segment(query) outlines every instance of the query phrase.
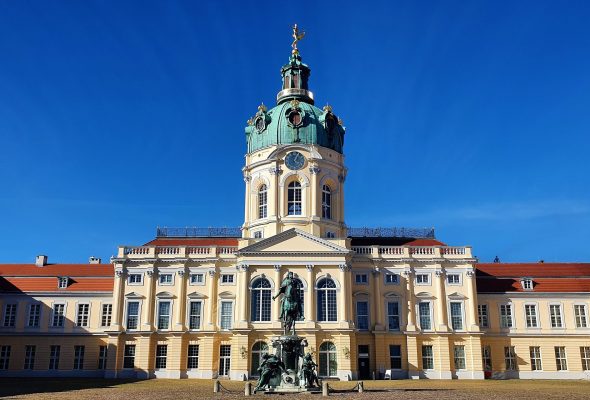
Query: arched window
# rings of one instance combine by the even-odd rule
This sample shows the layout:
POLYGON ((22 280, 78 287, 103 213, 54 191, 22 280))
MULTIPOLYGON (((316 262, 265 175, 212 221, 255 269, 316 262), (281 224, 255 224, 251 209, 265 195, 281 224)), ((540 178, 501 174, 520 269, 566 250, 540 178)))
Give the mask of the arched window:
POLYGON ((294 181, 288 184, 288 215, 302 215, 302 198, 301 185, 298 181, 294 181))
POLYGON ((330 322, 337 321, 336 286, 333 280, 329 278, 322 278, 317 285, 317 315, 318 321, 330 322))
POLYGON ((323 185, 322 190, 322 218, 330 219, 332 218, 331 207, 331 190, 329 186, 325 185, 323 185))
POLYGON ((267 186, 264 184, 260 186, 258 193, 258 217, 259 219, 268 217, 267 216, 267 203, 268 205, 267 199, 268 201, 267 194, 267 186))
POLYGON ((258 376, 261 374, 258 370, 262 361, 262 355, 268 352, 268 346, 265 342, 259 341, 254 344, 252 348, 251 355, 251 376, 258 376))
POLYGON ((336 346, 331 342, 325 342, 321 344, 319 351, 319 376, 332 377, 337 376, 337 367, 336 346))
POLYGON ((271 286, 269 282, 266 278, 258 278, 252 283, 251 302, 251 321, 271 321, 271 286))
POLYGON ((305 311, 304 304, 304 288, 303 284, 300 279, 294 277, 293 281, 297 286, 297 290, 299 294, 299 298, 301 303, 301 306, 302 314, 298 320, 299 321, 300 321, 304 320, 305 316, 303 315, 304 309, 305 311))

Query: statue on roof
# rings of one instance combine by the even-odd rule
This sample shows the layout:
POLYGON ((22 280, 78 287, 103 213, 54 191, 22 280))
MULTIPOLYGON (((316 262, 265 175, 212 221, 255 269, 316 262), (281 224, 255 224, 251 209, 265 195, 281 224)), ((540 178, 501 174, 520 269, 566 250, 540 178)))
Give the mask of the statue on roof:
POLYGON ((297 42, 301 40, 305 35, 305 31, 299 31, 297 24, 296 24, 292 27, 293 31, 292 35, 293 39, 292 46, 293 49, 291 53, 295 55, 299 53, 297 46, 297 42))

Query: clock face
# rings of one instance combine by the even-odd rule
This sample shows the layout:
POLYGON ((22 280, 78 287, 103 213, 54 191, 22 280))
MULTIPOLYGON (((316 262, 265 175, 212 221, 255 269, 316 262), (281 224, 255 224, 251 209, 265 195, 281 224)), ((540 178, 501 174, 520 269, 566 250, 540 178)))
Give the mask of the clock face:
POLYGON ((305 163, 305 157, 301 153, 294 151, 289 153, 288 153, 286 157, 285 158, 285 163, 288 168, 292 170, 298 170, 302 169, 305 163))

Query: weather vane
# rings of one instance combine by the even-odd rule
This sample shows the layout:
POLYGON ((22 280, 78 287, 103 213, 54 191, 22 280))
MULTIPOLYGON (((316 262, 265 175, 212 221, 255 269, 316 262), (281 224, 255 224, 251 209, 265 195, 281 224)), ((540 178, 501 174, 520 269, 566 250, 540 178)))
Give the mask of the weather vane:
POLYGON ((297 42, 301 40, 305 35, 305 32, 303 31, 300 32, 298 28, 297 24, 296 24, 292 27, 293 31, 292 38, 293 36, 292 49, 293 47, 292 54, 296 56, 299 52, 297 46, 297 42))

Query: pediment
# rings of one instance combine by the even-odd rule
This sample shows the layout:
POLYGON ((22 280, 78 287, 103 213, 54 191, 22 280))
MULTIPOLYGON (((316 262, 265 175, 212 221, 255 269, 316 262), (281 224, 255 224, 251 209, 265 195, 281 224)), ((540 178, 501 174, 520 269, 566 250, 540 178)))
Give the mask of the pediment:
POLYGON ((463 300, 467 299, 467 297, 461 293, 455 292, 456 293, 449 294, 448 297, 449 299, 454 300, 463 300))
POLYGON ((158 298, 170 298, 170 299, 175 297, 172 293, 165 291, 163 291, 156 294, 157 299, 158 298))
POLYGON ((293 228, 263 240, 239 250, 238 254, 243 255, 270 255, 277 254, 286 255, 290 254, 294 255, 309 254, 336 255, 346 255, 351 251, 326 240, 313 235, 298 229, 293 228))
POLYGON ((203 294, 197 292, 193 292, 189 294, 186 296, 190 299, 203 299, 207 297, 203 294))
POLYGON ((143 299, 146 298, 142 295, 135 292, 132 292, 125 295, 126 298, 137 299, 143 299))

